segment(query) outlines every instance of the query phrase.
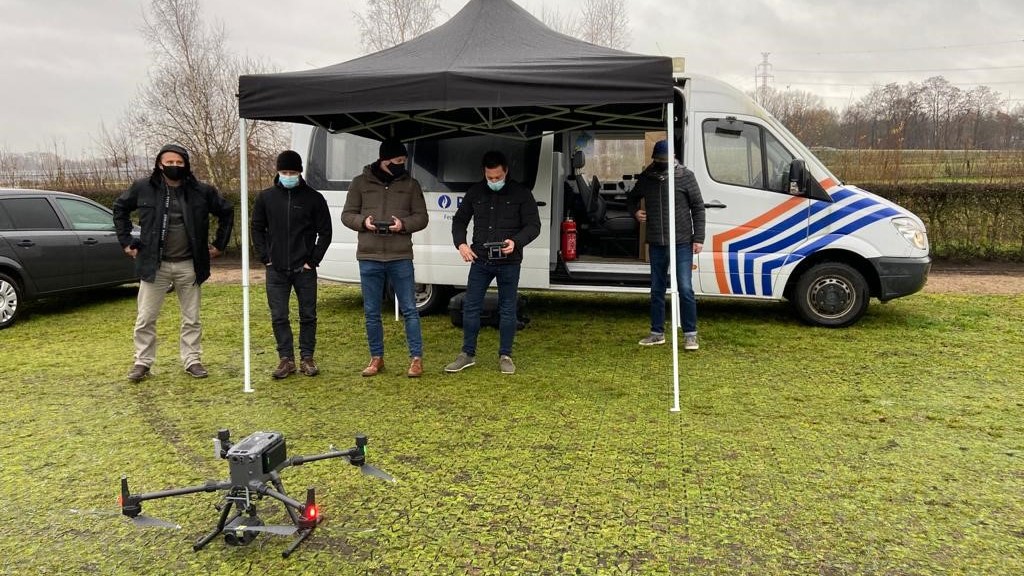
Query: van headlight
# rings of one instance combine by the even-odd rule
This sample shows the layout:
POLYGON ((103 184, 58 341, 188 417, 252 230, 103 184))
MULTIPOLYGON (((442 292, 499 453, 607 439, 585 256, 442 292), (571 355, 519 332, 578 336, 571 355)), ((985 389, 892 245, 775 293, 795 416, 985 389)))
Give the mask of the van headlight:
POLYGON ((901 217, 890 220, 899 233, 913 246, 924 251, 928 249, 927 233, 924 227, 913 219, 906 217, 901 217))

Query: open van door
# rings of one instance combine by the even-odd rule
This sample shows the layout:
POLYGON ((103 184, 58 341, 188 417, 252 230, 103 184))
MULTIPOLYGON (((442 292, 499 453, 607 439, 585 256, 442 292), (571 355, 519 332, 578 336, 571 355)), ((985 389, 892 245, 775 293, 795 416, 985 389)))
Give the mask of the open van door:
POLYGON ((791 168, 800 171, 802 162, 756 118, 698 113, 695 118, 701 138, 697 152, 703 154, 703 162, 698 157, 693 167, 701 186, 706 209, 706 233, 704 249, 697 259, 697 281, 701 293, 711 295, 750 296, 776 296, 785 287, 779 284, 779 271, 787 262, 793 250, 807 240, 810 201, 800 186, 791 185, 791 168))

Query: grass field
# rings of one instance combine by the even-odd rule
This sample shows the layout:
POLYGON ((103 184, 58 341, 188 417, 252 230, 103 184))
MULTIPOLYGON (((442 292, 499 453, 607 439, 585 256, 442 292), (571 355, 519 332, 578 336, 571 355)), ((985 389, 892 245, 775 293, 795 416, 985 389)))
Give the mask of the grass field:
MULTIPOLYGON (((872 307, 858 326, 839 331, 802 327, 782 305, 701 301, 701 351, 681 355, 681 412, 671 413, 671 350, 636 346, 647 326, 644 297, 530 294, 531 325, 516 340, 517 375, 503 377, 496 368, 496 330, 484 330, 479 365, 455 376, 442 374, 441 367, 457 353, 461 336, 444 315, 424 318, 427 375, 417 381, 403 377, 406 363, 399 323, 386 323, 389 371, 373 380, 358 377, 367 357, 358 292, 349 286, 322 286, 318 353, 323 375, 275 382, 268 377, 276 361, 262 287, 253 288, 254 394, 241 393, 240 287, 216 284, 204 288, 205 362, 212 376, 204 381, 189 380, 177 362, 177 305, 169 299, 160 327, 161 345, 155 376, 136 386, 123 378, 131 364, 132 289, 37 304, 20 323, 0 333, 4 365, 0 396, 5 436, 0 445, 0 574, 30 574, 1024 574, 1024 380, 1020 367, 1024 338, 1024 297, 919 295, 872 307), (284 473, 284 484, 295 498, 314 485, 326 521, 290 560, 280 558, 288 538, 263 535, 248 547, 227 547, 221 538, 194 554, 190 544, 215 523, 218 495, 202 494, 145 503, 146 514, 179 522, 182 530, 136 529, 114 514, 119 476, 127 473, 135 491, 149 491, 226 478, 226 464, 213 458, 210 438, 227 426, 237 439, 255 430, 283 431, 291 454, 315 454, 333 444, 347 448, 358 430, 370 436, 369 460, 398 478, 396 485, 372 480, 340 460, 307 464, 284 473)), ((259 503, 265 521, 283 519, 279 504, 259 503)))
POLYGON ((815 154, 842 180, 855 183, 872 182, 876 183, 945 182, 971 182, 994 183, 1018 181, 1024 173, 1024 150, 923 150, 815 149, 815 154))

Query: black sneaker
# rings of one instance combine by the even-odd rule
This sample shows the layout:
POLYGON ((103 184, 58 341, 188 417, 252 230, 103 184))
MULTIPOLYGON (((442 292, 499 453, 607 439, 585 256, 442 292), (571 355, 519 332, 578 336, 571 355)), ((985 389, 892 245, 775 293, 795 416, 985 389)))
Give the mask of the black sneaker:
POLYGON ((127 376, 128 379, 133 382, 139 382, 148 376, 150 372, 150 367, 140 364, 135 364, 127 376))
POLYGON ((202 364, 197 362, 187 367, 184 371, 194 378, 206 378, 208 375, 208 371, 204 368, 202 364))

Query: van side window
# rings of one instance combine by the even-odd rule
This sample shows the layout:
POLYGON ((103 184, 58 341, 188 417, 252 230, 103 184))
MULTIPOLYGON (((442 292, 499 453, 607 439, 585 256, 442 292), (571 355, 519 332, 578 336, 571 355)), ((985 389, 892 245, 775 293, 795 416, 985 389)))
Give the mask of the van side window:
POLYGON ((61 230, 63 227, 55 211, 46 198, 12 198, 1 201, 7 213, 11 218, 15 229, 22 230, 61 230))
POLYGON ((787 193, 789 166, 795 157, 775 137, 761 126, 732 119, 722 120, 706 120, 703 126, 705 159, 709 174, 715 181, 727 184, 787 193))
POLYGON ((328 180, 335 181, 349 181, 361 174, 364 167, 378 159, 379 142, 351 134, 330 134, 327 138, 327 156, 326 175, 328 180))

